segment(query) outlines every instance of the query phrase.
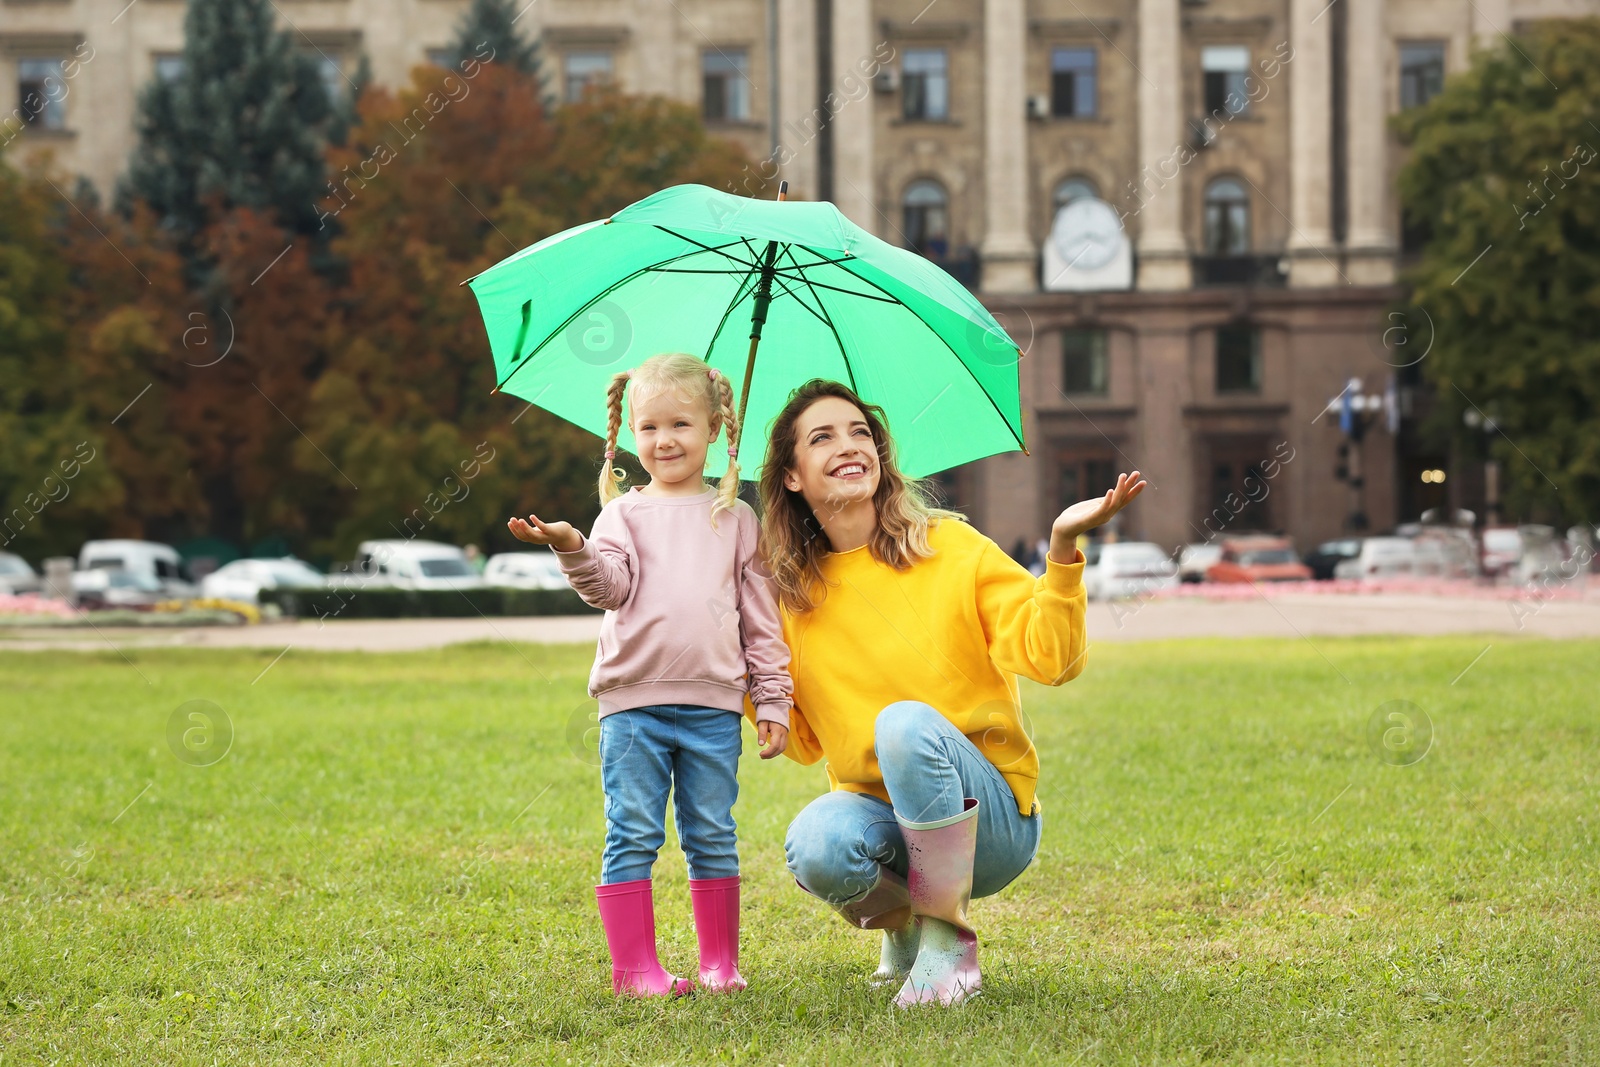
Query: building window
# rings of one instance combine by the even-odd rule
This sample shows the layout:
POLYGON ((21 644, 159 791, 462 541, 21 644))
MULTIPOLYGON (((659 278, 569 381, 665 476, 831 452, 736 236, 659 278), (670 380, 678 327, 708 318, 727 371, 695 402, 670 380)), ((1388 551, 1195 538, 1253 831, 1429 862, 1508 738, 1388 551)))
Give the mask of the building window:
POLYGON ((1235 256, 1247 254, 1250 246, 1249 225, 1249 198, 1242 184, 1233 178, 1220 178, 1211 182, 1206 189, 1204 199, 1204 249, 1208 256, 1235 256))
POLYGON ((344 100, 347 94, 347 83, 340 57, 321 51, 314 56, 320 80, 330 103, 336 104, 344 100))
POLYGON ((156 79, 169 84, 178 81, 183 75, 185 68, 184 56, 180 53, 156 53, 153 58, 153 69, 156 79))
POLYGON ((24 58, 18 61, 18 95, 21 117, 30 127, 52 130, 63 130, 66 125, 65 101, 68 96, 62 61, 54 59, 24 58))
POLYGON ((945 121, 949 116, 947 54, 944 49, 906 49, 902 63, 902 95, 903 115, 906 120, 945 121))
POLYGON ((1105 396, 1108 392, 1107 334, 1102 330, 1065 330, 1062 335, 1064 392, 1073 395, 1105 396))
POLYGON ((707 121, 745 121, 749 119, 749 83, 746 71, 748 54, 741 49, 711 51, 702 54, 703 118, 707 121))
POLYGON ((937 181, 922 179, 913 182, 908 186, 903 198, 903 234, 910 249, 935 260, 942 260, 948 257, 948 200, 944 188, 937 181))
POLYGON ((1059 212, 1075 200, 1087 198, 1098 198, 1098 188, 1092 180, 1082 176, 1072 176, 1061 181, 1055 188, 1053 200, 1055 212, 1059 212))
POLYGON ((1097 51, 1092 48, 1054 48, 1052 52, 1051 105, 1052 115, 1057 117, 1088 118, 1097 114, 1097 51))
POLYGON ((1259 393, 1261 388, 1261 359, 1259 330, 1247 325, 1231 325, 1218 328, 1215 335, 1216 393, 1259 393))
POLYGON ((569 103, 580 102, 590 88, 611 81, 613 73, 612 58, 610 52, 569 52, 564 56, 565 100, 569 103))
POLYGON ((1207 115, 1223 114, 1231 116, 1245 113, 1248 103, 1245 81, 1250 68, 1248 48, 1243 46, 1209 46, 1202 49, 1202 68, 1204 80, 1204 107, 1207 115))
POLYGON ((1401 105, 1403 109, 1424 105, 1442 90, 1445 70, 1445 46, 1443 42, 1416 42, 1401 44, 1400 52, 1401 83, 1400 87, 1401 105))

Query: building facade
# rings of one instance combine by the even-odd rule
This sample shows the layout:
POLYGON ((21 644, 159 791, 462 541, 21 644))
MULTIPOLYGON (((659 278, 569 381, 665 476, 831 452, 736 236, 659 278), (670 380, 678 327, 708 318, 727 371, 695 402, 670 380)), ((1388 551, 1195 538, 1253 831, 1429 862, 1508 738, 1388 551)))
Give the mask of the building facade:
MULTIPOLYGON (((1025 352, 1019 366, 1029 453, 992 457, 942 477, 948 496, 1001 544, 1043 536, 1061 507, 1107 488, 1118 470, 1140 468, 1152 487, 1120 520, 1118 534, 1174 545, 1247 530, 1283 530, 1303 548, 1353 529, 1381 530, 1434 506, 1472 506, 1471 479, 1433 480, 1449 461, 1415 444, 1416 362, 1432 337, 1395 282, 1407 249, 1393 182, 1403 158, 1388 118, 1427 99, 1481 47, 1538 19, 1600 15, 1600 0, 731 0, 540 0, 524 8, 517 24, 541 43, 551 96, 570 99, 598 78, 696 103, 713 130, 744 144, 756 175, 788 178, 794 197, 832 200, 862 228, 934 258, 977 291, 1025 352)), ((133 147, 137 89, 181 63, 183 3, 173 0, 0 0, 0 135, 14 155, 53 152, 58 165, 108 193, 133 147)), ((281 0, 284 28, 321 63, 330 90, 342 93, 364 53, 379 84, 398 85, 447 47, 468 0, 281 0)))

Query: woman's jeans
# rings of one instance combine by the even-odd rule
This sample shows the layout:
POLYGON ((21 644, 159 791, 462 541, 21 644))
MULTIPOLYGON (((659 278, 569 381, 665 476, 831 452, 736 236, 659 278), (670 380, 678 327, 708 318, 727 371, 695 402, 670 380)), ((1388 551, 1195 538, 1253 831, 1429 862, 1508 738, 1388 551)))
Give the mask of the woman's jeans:
POLYGON ((731 811, 738 794, 737 767, 742 750, 741 715, 732 711, 685 705, 658 705, 617 712, 600 719, 600 752, 606 823, 600 883, 609 884, 650 878, 654 862, 665 839, 664 819, 669 788, 673 792, 676 827, 692 879, 720 878, 739 874, 735 825, 731 811))
POLYGON ((870 890, 877 880, 879 863, 905 877, 909 863, 897 815, 911 824, 933 822, 961 814, 967 796, 979 800, 978 830, 971 897, 995 895, 1018 876, 1035 858, 1041 838, 1041 815, 1020 816, 1012 790, 995 766, 947 719, 927 704, 902 700, 883 709, 875 723, 875 751, 893 806, 872 795, 834 790, 814 800, 792 821, 785 841, 789 871, 806 890, 832 904, 848 903, 870 890))

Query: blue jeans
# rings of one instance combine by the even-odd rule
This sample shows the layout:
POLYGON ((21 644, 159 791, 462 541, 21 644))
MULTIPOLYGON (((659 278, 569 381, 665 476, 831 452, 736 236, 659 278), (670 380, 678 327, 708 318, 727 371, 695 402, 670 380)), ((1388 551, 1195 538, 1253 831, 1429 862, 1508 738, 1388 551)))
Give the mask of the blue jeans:
POLYGON ((925 703, 904 700, 884 708, 875 721, 875 751, 892 805, 872 795, 843 791, 830 792, 809 803, 791 823, 786 839, 787 867, 804 888, 833 905, 853 901, 873 886, 881 863, 903 876, 907 874, 907 854, 897 815, 913 823, 933 822, 960 814, 966 796, 979 800, 978 828, 971 897, 995 895, 1018 876, 1035 858, 1041 838, 1041 815, 1021 816, 1012 790, 995 766, 947 719, 925 703))
POLYGON ((692 880, 726 877, 739 874, 735 826, 731 810, 738 794, 737 768, 742 749, 741 717, 737 712, 686 705, 660 705, 617 712, 600 719, 600 754, 606 821, 601 874, 601 884, 648 879, 665 837, 664 819, 669 788, 673 795, 676 826, 692 880))

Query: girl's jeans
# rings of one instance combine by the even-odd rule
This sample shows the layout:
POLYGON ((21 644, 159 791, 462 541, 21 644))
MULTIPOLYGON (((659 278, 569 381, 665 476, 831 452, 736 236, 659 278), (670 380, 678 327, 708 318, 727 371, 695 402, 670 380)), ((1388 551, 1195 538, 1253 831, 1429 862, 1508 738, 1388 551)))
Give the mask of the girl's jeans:
POLYGON ((959 815, 968 796, 979 800, 978 828, 971 897, 994 895, 1011 882, 1034 860, 1041 839, 1041 815, 1020 816, 1013 792, 998 770, 949 720, 925 703, 905 701, 889 705, 879 714, 875 726, 875 749, 883 780, 894 805, 867 794, 835 790, 812 801, 790 824, 785 845, 789 870, 805 889, 832 904, 849 903, 870 889, 877 880, 880 862, 904 877, 907 873, 907 854, 897 815, 912 823, 927 823, 959 815))
POLYGON ((664 819, 669 788, 673 794, 676 827, 692 879, 720 878, 739 874, 735 826, 731 811, 738 794, 736 771, 742 750, 741 717, 737 712, 686 705, 657 705, 613 713, 600 720, 600 752, 606 823, 601 875, 602 884, 648 879, 665 836, 664 819))

